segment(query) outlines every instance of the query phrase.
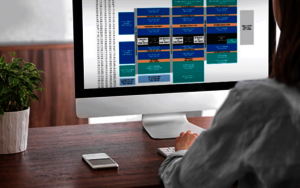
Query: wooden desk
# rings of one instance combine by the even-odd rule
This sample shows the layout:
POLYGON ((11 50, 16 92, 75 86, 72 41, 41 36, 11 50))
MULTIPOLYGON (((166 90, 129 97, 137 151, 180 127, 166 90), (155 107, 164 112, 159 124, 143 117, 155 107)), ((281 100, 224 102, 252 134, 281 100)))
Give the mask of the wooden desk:
MULTIPOLYGON (((140 122, 132 122, 128 123, 118 123, 95 125, 83 125, 40 128, 29 128, 28 150, 20 154, 6 155, 0 155, 0 187, 83 187, 164 187, 158 176, 158 169, 165 158, 157 153, 157 148, 162 147, 174 146, 174 139, 168 140, 152 140, 143 129, 140 122), (106 153, 116 161, 119 165, 119 169, 92 170, 82 159, 82 154, 101 153, 106 153)), ((208 117, 190 118, 189 121, 204 128, 208 128, 211 124, 212 118, 208 117)))

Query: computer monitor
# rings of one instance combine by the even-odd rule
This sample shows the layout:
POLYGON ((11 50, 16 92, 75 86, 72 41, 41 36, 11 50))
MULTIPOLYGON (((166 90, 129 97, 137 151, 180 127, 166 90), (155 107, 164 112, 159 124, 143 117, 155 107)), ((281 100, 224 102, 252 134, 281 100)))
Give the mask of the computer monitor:
POLYGON ((160 139, 173 138, 177 137, 181 132, 189 130, 200 133, 202 129, 189 123, 186 119, 184 112, 214 109, 220 106, 220 101, 216 100, 215 91, 232 89, 237 81, 259 79, 268 77, 269 43, 269 0, 264 0, 73 0, 75 73, 76 107, 77 116, 81 118, 143 114, 143 126, 152 138, 160 139))

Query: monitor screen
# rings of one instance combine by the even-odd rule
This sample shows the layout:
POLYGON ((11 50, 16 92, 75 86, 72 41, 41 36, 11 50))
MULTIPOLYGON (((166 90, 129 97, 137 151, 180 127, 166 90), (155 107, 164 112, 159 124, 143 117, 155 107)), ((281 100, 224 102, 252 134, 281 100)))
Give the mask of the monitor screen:
POLYGON ((82 118, 95 117, 146 114, 156 114, 210 110, 218 109, 227 95, 221 96, 215 93, 232 89, 238 81, 267 78, 269 71, 269 0, 73 0, 75 73, 76 110, 77 116, 82 118))
POLYGON ((82 0, 82 40, 83 66, 82 85, 82 90, 94 90, 94 94, 89 97, 104 96, 142 94, 189 91, 196 91, 206 86, 212 90, 222 89, 225 83, 228 90, 236 81, 266 78, 268 75, 268 47, 269 43, 268 28, 269 4, 268 0, 128 0, 82 0), (103 91, 97 94, 97 90, 103 91), (119 90, 109 90, 114 88, 119 90))

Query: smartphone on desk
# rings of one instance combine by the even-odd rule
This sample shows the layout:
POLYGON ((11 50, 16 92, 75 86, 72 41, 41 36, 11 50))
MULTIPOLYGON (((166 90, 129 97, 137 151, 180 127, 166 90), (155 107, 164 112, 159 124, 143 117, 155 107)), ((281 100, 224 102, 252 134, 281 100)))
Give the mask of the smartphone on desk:
POLYGON ((82 157, 86 162, 92 169, 112 168, 118 168, 119 166, 118 164, 105 153, 98 153, 96 154, 86 154, 82 155, 82 157))

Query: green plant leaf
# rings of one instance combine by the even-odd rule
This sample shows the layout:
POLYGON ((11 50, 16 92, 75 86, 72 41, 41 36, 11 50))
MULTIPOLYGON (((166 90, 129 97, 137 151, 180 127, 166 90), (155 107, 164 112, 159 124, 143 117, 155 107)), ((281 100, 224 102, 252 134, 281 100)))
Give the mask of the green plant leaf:
POLYGON ((14 78, 13 81, 13 87, 17 86, 17 85, 19 82, 20 81, 16 78, 14 78))
POLYGON ((39 85, 36 81, 32 81, 32 82, 35 86, 39 87, 39 85))
POLYGON ((40 99, 34 94, 29 95, 31 96, 31 98, 38 100, 40 99))
POLYGON ((25 96, 25 92, 21 89, 20 88, 19 92, 22 98, 23 97, 25 96))
POLYGON ((21 63, 25 61, 21 58, 17 58, 16 61, 16 62, 21 63))
POLYGON ((15 52, 13 52, 10 54, 13 58, 15 56, 15 52))
POLYGON ((3 115, 4 117, 4 111, 1 107, 0 105, 0 115, 3 115))
POLYGON ((13 78, 11 77, 8 78, 9 82, 9 85, 12 85, 13 83, 13 78))
POLYGON ((38 70, 39 73, 46 73, 44 71, 38 70))
POLYGON ((5 94, 12 91, 10 88, 4 88, 2 92, 4 94, 5 94))
POLYGON ((1 84, 0 87, 0 97, 4 88, 4 85, 1 84))
POLYGON ((29 62, 27 62, 23 65, 28 68, 34 67, 33 66, 34 64, 29 62))
POLYGON ((0 60, 0 63, 4 62, 5 58, 3 55, 0 60))
POLYGON ((26 105, 29 107, 33 100, 40 100, 34 93, 35 90, 43 91, 44 90, 42 81, 46 78, 42 78, 40 74, 44 72, 37 69, 35 64, 28 62, 24 61, 22 58, 18 58, 14 57, 16 53, 11 53, 12 59, 12 63, 6 63, 4 57, 1 58, 0 67, 0 85, 1 83, 0 92, 0 104, 3 109, 8 111, 12 109, 17 110, 22 110, 26 105))
POLYGON ((40 87, 36 87, 35 89, 40 91, 44 91, 45 89, 40 87))
POLYGON ((7 72, 2 71, 1 76, 1 77, 5 83, 6 79, 7 72))
POLYGON ((30 97, 27 102, 27 107, 30 107, 31 101, 30 97))
POLYGON ((0 98, 0 102, 6 101, 7 99, 11 97, 11 95, 10 94, 6 94, 0 98))
POLYGON ((11 71, 12 67, 12 65, 14 64, 10 63, 8 65, 8 70, 11 71))
POLYGON ((22 97, 21 99, 19 95, 17 98, 16 96, 16 101, 19 107, 22 108, 23 106, 22 101, 22 97))
POLYGON ((40 78, 36 77, 31 77, 30 80, 35 81, 43 82, 42 81, 40 78))
POLYGON ((1 69, 4 69, 6 64, 5 62, 2 62, 1 67, 1 69))

